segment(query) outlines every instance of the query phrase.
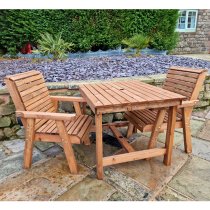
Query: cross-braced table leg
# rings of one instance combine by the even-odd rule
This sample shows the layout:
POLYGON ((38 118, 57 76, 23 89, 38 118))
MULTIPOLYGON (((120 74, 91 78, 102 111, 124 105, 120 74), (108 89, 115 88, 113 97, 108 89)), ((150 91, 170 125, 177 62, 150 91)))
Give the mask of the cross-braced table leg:
POLYGON ((102 114, 95 114, 95 118, 96 134, 96 158, 97 174, 97 178, 99 179, 103 179, 103 147, 102 130, 102 114))
POLYGON ((176 121, 177 107, 175 106, 171 107, 170 106, 168 113, 168 121, 167 125, 166 142, 165 141, 166 154, 164 156, 164 164, 168 166, 171 165, 172 155, 172 153, 174 138, 175 125, 176 121))

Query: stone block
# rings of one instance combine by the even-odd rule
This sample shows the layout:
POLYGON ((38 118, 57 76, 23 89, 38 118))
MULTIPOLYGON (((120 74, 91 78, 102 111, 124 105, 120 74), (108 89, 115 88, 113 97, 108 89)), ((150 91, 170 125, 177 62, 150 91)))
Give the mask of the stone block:
POLYGON ((9 138, 16 135, 16 132, 13 131, 12 128, 7 127, 5 128, 4 129, 4 133, 5 137, 9 138))
POLYGON ((113 120, 114 115, 112 114, 104 114, 102 120, 103 123, 111 123, 113 120))
POLYGON ((76 112, 74 110, 73 103, 69 102, 60 102, 59 108, 60 107, 63 111, 67 112, 72 113, 76 112))
POLYGON ((11 119, 9 117, 5 116, 6 117, 0 117, 0 128, 2 128, 9 127, 11 124, 11 119))
POLYGON ((210 91, 206 91, 205 93, 204 91, 204 99, 210 99, 210 91))
POLYGON ((0 115, 5 116, 5 115, 9 115, 15 113, 15 106, 12 104, 8 105, 1 105, 0 108, 0 115))
POLYGON ((114 120, 123 120, 124 118, 124 114, 122 113, 115 113, 114 116, 114 120))
POLYGON ((5 136, 3 131, 4 130, 0 128, 0 141, 3 140, 4 140, 5 136))
POLYGON ((209 100, 204 101, 203 99, 203 101, 199 101, 195 106, 195 108, 197 108, 209 106, 209 100))

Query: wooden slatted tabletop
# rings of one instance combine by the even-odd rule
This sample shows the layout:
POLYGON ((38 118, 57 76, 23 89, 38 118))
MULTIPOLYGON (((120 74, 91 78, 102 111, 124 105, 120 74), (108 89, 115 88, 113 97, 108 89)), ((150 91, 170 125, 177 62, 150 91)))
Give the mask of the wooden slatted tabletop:
POLYGON ((175 105, 174 102, 178 105, 181 101, 185 99, 185 96, 154 86, 138 81, 133 80, 133 81, 112 82, 108 82, 91 84, 86 84, 80 85, 80 91, 82 95, 87 101, 89 105, 94 113, 108 113, 112 111, 115 112, 122 111, 126 111, 137 110, 145 108, 153 108, 160 107, 160 102, 164 106, 170 106, 175 105))
POLYGON ((92 84, 84 84, 79 87, 81 95, 83 96, 95 114, 96 147, 97 175, 98 179, 103 179, 103 167, 114 164, 157 156, 164 155, 164 164, 169 165, 171 164, 171 158, 174 134, 176 115, 177 106, 181 104, 186 97, 176 93, 154 86, 138 81, 133 80, 131 81, 105 82, 92 84), (158 127, 161 120, 161 116, 165 113, 164 110, 169 107, 168 116, 168 123, 165 148, 157 148, 140 151, 134 151, 113 125, 110 128, 118 138, 121 144, 129 153, 125 154, 115 155, 107 157, 103 157, 102 120, 102 114, 107 113, 128 111, 153 108, 162 108, 162 109, 157 116, 156 122, 158 127))

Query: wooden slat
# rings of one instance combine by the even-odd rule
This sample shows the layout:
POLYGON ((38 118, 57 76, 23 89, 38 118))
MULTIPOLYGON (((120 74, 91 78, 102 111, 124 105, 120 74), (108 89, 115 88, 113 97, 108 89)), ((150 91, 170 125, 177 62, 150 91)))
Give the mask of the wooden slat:
POLYGON ((154 148, 156 149, 152 149, 139 151, 123 154, 117 155, 106 157, 103 158, 103 166, 107 166, 122 163, 132 161, 144 159, 159 156, 164 155, 166 153, 166 149, 164 148, 154 148))
POLYGON ((6 78, 8 78, 15 81, 18 80, 26 78, 31 76, 40 74, 40 72, 38 71, 33 70, 31 71, 26 72, 13 75, 6 76, 6 78))
POLYGON ((191 93, 193 92, 194 88, 192 87, 188 87, 184 85, 178 84, 180 83, 175 83, 167 81, 164 83, 165 89, 167 85, 167 87, 173 87, 181 90, 184 91, 191 93))
POLYGON ((48 91, 42 93, 41 94, 34 97, 26 101, 24 101, 24 105, 27 107, 32 104, 44 98, 47 98, 49 100, 50 99, 48 91))
POLYGON ((186 86, 187 87, 194 88, 195 87, 195 83, 187 82, 188 81, 183 81, 178 79, 172 78, 167 78, 167 80, 165 81, 177 84, 186 86))
POLYGON ((161 94, 154 94, 153 90, 147 89, 147 86, 149 85, 145 85, 140 83, 136 83, 132 81, 130 82, 125 82, 126 88, 129 88, 133 93, 133 91, 139 96, 145 99, 147 100, 145 101, 155 100, 159 100, 164 99, 162 100, 166 99, 166 96, 161 94))
POLYGON ((31 76, 24 79, 23 79, 16 81, 15 82, 18 88, 19 87, 20 87, 32 82, 38 80, 43 79, 43 78, 42 74, 38 74, 38 75, 31 76))
POLYGON ((179 71, 186 71, 191 72, 198 73, 198 74, 203 72, 207 72, 207 70, 205 69, 197 69, 186 67, 172 66, 169 68, 172 69, 179 71))
POLYGON ((184 81, 189 82, 195 83, 197 80, 198 79, 186 77, 185 76, 177 75, 168 74, 167 77, 168 78, 176 79, 184 81))
POLYGON ((37 80, 36 80, 29 83, 24 84, 20 86, 17 86, 18 90, 21 92, 30 88, 37 85, 44 84, 44 79, 42 78, 37 80))
POLYGON ((25 96, 21 97, 24 102, 28 101, 28 100, 32 99, 37 96, 46 92, 48 92, 48 91, 44 86, 43 88, 38 90, 35 92, 29 94, 25 96))
POLYGON ((84 138, 84 135, 87 133, 89 133, 89 131, 91 128, 92 122, 92 118, 90 117, 88 117, 85 123, 81 129, 78 133, 79 134, 77 134, 80 139, 84 138))
POLYGON ((78 130, 82 130, 81 129, 85 123, 88 117, 86 114, 79 122, 79 124, 77 125, 72 133, 74 135, 75 135, 80 131, 78 130))
POLYGON ((199 73, 195 73, 187 71, 183 71, 171 69, 170 68, 167 74, 170 74, 179 75, 192 78, 196 78, 197 79, 199 75, 199 73))
POLYGON ((37 91, 38 90, 42 89, 43 91, 43 92, 47 90, 48 90, 46 86, 44 84, 41 84, 34 86, 24 91, 20 92, 20 95, 23 97, 29 94, 37 91))

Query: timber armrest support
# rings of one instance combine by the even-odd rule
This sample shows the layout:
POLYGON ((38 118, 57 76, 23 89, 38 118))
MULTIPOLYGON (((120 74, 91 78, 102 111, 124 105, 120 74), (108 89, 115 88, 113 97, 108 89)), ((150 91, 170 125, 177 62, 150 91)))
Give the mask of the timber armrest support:
POLYGON ((82 97, 78 97, 64 96, 50 96, 50 98, 54 101, 61 101, 76 102, 83 102, 83 103, 87 101, 82 97))
POLYGON ((191 100, 189 101, 183 101, 181 105, 178 106, 178 108, 192 107, 200 100, 191 100))
POLYGON ((23 118, 34 119, 44 119, 49 120, 62 121, 66 120, 64 121, 70 120, 70 121, 75 119, 76 115, 74 114, 59 113, 43 112, 24 111, 16 111, 16 115, 23 118))

